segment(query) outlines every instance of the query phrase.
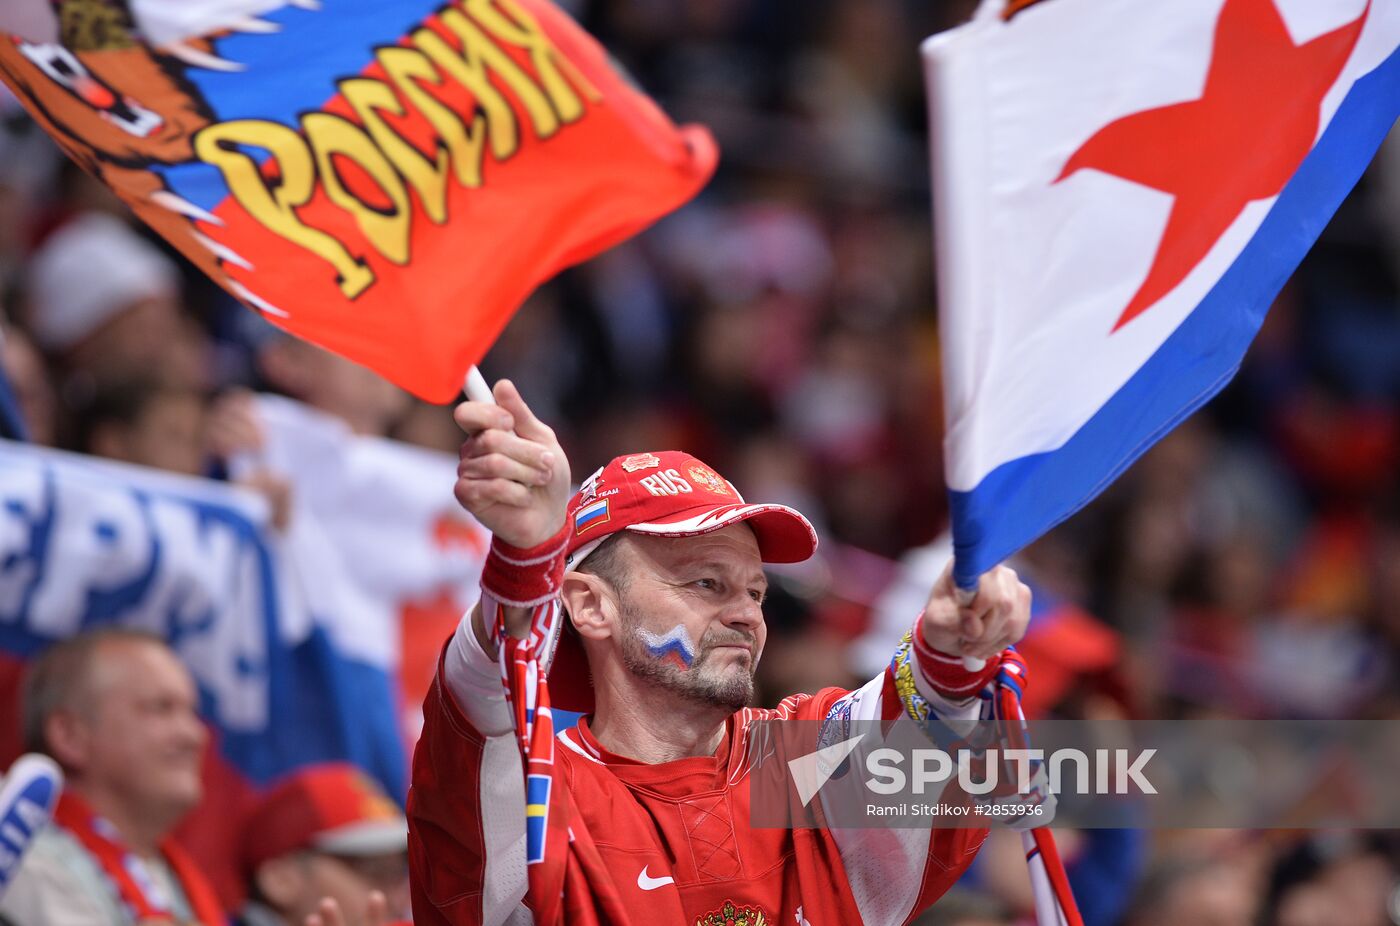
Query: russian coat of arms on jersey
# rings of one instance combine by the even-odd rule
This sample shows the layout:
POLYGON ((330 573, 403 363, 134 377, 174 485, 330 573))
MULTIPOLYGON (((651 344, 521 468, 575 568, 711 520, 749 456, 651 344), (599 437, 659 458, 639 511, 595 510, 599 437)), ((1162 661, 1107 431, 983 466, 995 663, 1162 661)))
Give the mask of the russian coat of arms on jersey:
POLYGON ((771 922, 762 911, 755 907, 739 907, 731 901, 727 901, 720 909, 696 919, 694 926, 770 926, 771 922))

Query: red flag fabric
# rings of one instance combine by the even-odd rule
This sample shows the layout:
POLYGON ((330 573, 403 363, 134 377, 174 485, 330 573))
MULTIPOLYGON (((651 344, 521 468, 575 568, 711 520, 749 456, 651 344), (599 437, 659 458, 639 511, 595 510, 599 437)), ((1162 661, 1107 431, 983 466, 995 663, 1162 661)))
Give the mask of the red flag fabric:
POLYGON ((676 126, 611 66, 601 46, 547 0, 345 0, 323 6, 311 0, 147 0, 55 0, 47 22, 0 40, 0 76, 71 156, 110 186, 136 213, 222 286, 278 326, 372 368, 429 401, 448 401, 520 304, 543 281, 640 230, 693 196, 713 173, 718 151, 705 128, 676 126))

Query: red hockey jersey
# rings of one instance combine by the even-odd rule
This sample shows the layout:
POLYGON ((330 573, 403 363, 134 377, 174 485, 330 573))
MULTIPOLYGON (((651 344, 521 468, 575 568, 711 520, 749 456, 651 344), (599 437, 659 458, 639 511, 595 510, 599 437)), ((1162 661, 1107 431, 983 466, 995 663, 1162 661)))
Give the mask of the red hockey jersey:
POLYGON ((425 725, 415 756, 409 811, 415 921, 419 926, 497 924, 590 926, 594 924, 683 924, 687 926, 846 926, 857 923, 894 926, 908 922, 957 881, 986 836, 986 829, 891 829, 759 828, 750 825, 752 759, 746 747, 750 725, 762 719, 827 720, 890 720, 905 712, 926 717, 930 710, 954 724, 976 718, 976 702, 952 702, 933 689, 907 634, 886 671, 856 691, 830 690, 787 698, 776 710, 745 709, 730 716, 717 754, 650 765, 607 753, 590 734, 586 719, 558 736, 553 775, 567 802, 568 852, 561 918, 541 924, 521 901, 526 892, 524 779, 519 750, 500 688, 500 672, 465 622, 447 646, 425 709, 425 725))

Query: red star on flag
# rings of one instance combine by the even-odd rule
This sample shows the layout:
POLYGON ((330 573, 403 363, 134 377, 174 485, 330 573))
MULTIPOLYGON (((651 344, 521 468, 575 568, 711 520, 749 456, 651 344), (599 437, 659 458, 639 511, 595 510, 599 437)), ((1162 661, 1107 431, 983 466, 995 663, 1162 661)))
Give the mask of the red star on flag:
POLYGON ((1218 21, 1204 91, 1198 99, 1129 114, 1101 128, 1070 156, 1055 183, 1082 169, 1094 169, 1173 195, 1175 200, 1150 270, 1113 328, 1115 332, 1173 290, 1200 261, 1250 202, 1277 196, 1313 147, 1319 126, 1321 101, 1336 81, 1351 54, 1370 9, 1370 2, 1355 21, 1296 46, 1272 0, 1226 0, 1218 21))

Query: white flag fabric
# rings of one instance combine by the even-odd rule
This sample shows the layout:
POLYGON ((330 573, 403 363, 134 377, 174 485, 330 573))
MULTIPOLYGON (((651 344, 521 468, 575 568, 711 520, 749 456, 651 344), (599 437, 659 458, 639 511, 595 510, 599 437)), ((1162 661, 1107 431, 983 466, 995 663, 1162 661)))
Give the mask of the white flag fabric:
POLYGON ((930 102, 936 235, 947 424, 945 451, 959 585, 970 587, 979 575, 1084 505, 1159 438, 1217 392, 1232 376, 1272 300, 1365 168, 1400 112, 1400 0, 1182 0, 1160 5, 1127 0, 985 0, 969 24, 926 40, 923 51, 930 102))
POLYGON ((233 461, 234 473, 248 473, 263 467, 290 483, 293 507, 288 535, 301 562, 316 563, 309 573, 335 578, 339 591, 333 612, 357 617, 338 622, 345 631, 338 645, 361 658, 385 664, 397 676, 401 697, 401 722, 409 743, 415 742, 422 723, 421 702, 436 666, 436 654, 462 614, 476 601, 480 574, 490 534, 460 508, 453 495, 457 457, 377 437, 357 436, 340 420, 291 399, 260 394, 254 407, 266 441, 262 453, 233 461))
POLYGON ((453 493, 457 462, 455 456, 377 437, 357 436, 340 420, 296 401, 273 395, 259 395, 255 409, 266 443, 260 458, 241 458, 236 468, 245 472, 262 465, 291 481, 294 509, 308 511, 329 535, 360 589, 394 607, 408 599, 444 592, 460 597, 464 608, 474 602, 489 534, 456 503, 453 493))

